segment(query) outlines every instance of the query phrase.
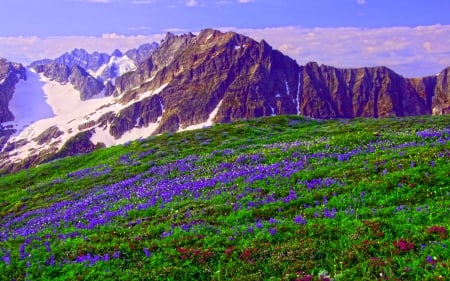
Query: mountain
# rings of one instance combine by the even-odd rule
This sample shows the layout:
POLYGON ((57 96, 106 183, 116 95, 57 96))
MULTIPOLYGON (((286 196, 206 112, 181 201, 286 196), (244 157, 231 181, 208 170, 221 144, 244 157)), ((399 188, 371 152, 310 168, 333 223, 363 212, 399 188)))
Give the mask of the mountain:
MULTIPOLYGON (((449 67, 436 76, 408 79, 385 67, 376 67, 352 69, 341 69, 312 62, 302 66, 292 59, 275 50, 264 41, 258 42, 248 37, 232 32, 224 33, 207 28, 198 34, 173 35, 169 32, 159 45, 151 44, 123 53, 117 50, 109 56, 95 53, 91 56, 82 50, 75 50, 54 60, 33 63, 28 70, 29 80, 18 82, 18 88, 32 88, 41 89, 35 95, 45 96, 52 116, 37 119, 23 129, 16 125, 14 135, 0 147, 0 169, 14 170, 60 157, 93 150, 97 147, 109 146, 166 132, 178 132, 236 120, 275 115, 293 114, 322 119, 332 118, 381 117, 439 114, 450 113, 449 67)), ((24 91, 16 91, 10 103, 26 100, 24 91)))

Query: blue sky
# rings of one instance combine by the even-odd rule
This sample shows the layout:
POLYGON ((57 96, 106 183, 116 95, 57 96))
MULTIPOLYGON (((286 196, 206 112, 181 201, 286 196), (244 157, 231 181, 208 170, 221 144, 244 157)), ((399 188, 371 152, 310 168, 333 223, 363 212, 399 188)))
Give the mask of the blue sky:
POLYGON ((340 67, 351 67, 370 66, 383 64, 406 76, 415 76, 433 74, 450 65, 450 0, 238 0, 1 0, 2 16, 0 20, 0 56, 25 63, 45 57, 53 57, 77 47, 83 47, 91 51, 95 50, 109 52, 116 48, 125 50, 150 41, 159 41, 167 31, 181 33, 190 31, 195 33, 204 28, 209 27, 240 32, 259 40, 264 39, 302 64, 311 60, 340 67))

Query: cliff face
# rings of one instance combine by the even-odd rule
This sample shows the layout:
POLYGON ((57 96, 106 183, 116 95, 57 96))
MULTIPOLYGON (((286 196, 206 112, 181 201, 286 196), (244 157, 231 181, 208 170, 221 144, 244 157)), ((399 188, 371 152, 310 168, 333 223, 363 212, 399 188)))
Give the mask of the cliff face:
POLYGON ((14 118, 8 107, 9 102, 14 94, 15 86, 19 81, 19 79, 26 80, 26 72, 24 67, 20 64, 10 62, 5 59, 0 58, 0 123, 10 121, 14 118))
POLYGON ((435 115, 450 114, 450 67, 442 71, 437 77, 437 81, 434 93, 432 97, 432 113, 435 115))
POLYGON ((303 85, 300 109, 302 115, 320 118, 326 118, 383 117, 431 114, 431 108, 430 99, 433 95, 435 79, 431 77, 420 79, 406 79, 385 67, 379 67, 352 69, 339 69, 327 66, 319 66, 315 63, 308 63, 303 70, 303 85))

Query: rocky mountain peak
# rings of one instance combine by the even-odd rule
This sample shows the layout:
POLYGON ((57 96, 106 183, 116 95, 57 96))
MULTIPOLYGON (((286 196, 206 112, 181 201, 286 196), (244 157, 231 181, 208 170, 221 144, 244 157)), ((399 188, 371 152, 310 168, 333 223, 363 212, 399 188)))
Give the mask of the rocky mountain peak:
POLYGON ((123 55, 123 54, 119 49, 115 49, 112 53, 111 56, 116 57, 122 57, 123 55))

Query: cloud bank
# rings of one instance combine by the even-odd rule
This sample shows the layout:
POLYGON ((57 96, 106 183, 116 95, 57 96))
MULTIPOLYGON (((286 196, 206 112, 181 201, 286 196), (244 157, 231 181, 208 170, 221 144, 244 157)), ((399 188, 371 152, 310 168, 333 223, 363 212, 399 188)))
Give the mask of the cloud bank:
POLYGON ((295 59, 298 63, 303 64, 313 61, 338 67, 352 67, 375 66, 383 65, 391 68, 400 74, 409 77, 415 77, 433 75, 450 65, 450 25, 433 25, 431 26, 405 27, 391 27, 371 29, 353 28, 311 28, 287 27, 260 29, 235 29, 237 31, 250 36, 256 40, 265 40, 275 48, 295 59))
MULTIPOLYGON (((224 31, 231 30, 248 35, 258 41, 264 39, 275 48, 295 59, 298 63, 303 64, 313 61, 338 67, 356 67, 384 65, 405 76, 410 77, 433 75, 450 65, 450 25, 433 25, 431 26, 407 27, 392 27, 371 29, 353 28, 315 28, 285 27, 258 29, 218 28, 224 31)), ((163 38, 164 34, 127 36, 111 33, 98 37, 79 36, 42 38, 36 37, 1 37, 0 56, 10 60, 25 63, 44 58, 54 58, 75 48, 84 48, 90 52, 97 51, 110 53, 115 49, 125 50, 137 47, 143 43, 158 42, 163 38)))

